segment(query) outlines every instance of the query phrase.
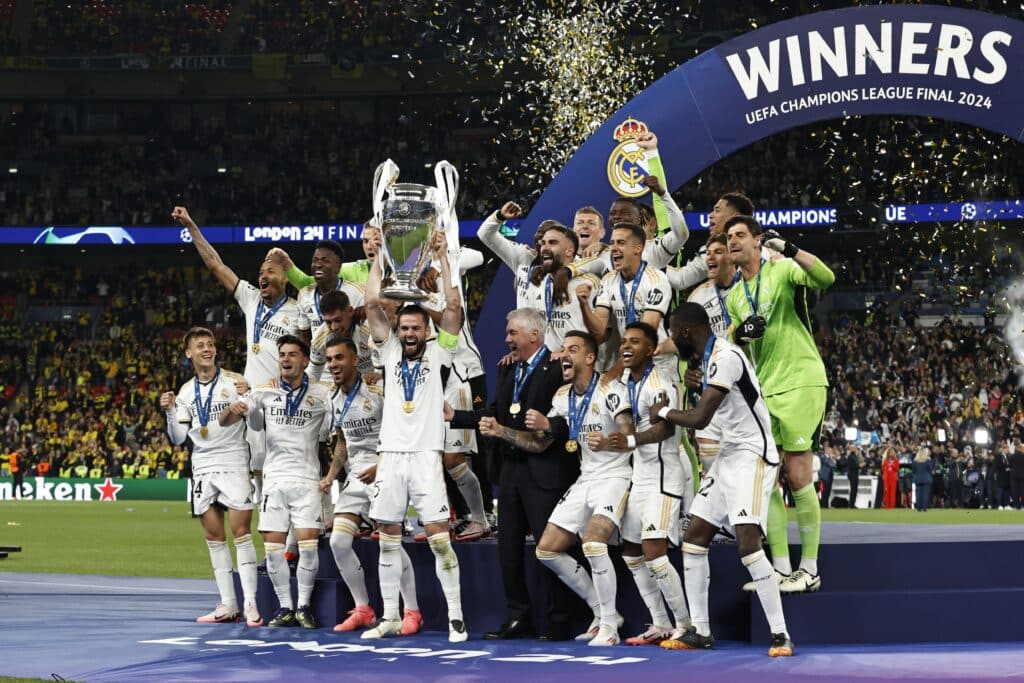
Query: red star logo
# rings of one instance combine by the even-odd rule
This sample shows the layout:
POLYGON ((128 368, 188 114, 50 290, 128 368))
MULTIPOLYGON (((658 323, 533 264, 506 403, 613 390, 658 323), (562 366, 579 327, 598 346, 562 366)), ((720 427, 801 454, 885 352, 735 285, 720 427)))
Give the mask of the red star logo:
POLYGON ((123 487, 123 485, 115 484, 110 477, 107 477, 105 481, 102 485, 93 485, 96 490, 100 493, 100 501, 117 501, 117 494, 123 487))

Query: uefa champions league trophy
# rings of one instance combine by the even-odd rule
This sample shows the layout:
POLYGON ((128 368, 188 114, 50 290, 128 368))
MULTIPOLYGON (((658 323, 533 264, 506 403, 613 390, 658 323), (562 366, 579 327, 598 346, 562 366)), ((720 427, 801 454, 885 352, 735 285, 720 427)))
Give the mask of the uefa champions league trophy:
MULTIPOLYGON (((446 230, 449 254, 458 252, 458 224, 454 217, 454 208, 458 187, 458 173, 447 160, 435 164, 435 187, 411 183, 397 183, 400 168, 389 158, 376 168, 373 184, 373 205, 375 221, 382 229, 382 246, 380 250, 381 270, 385 284, 381 292, 382 296, 405 301, 423 301, 430 295, 416 284, 431 264, 430 239, 436 229, 446 230)), ((457 265, 453 265, 454 274, 458 272, 457 265)))

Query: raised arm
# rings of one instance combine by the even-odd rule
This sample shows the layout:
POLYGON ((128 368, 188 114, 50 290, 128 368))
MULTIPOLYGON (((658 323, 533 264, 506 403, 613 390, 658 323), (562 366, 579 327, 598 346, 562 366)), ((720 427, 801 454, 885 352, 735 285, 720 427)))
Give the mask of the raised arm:
POLYGON ((436 257, 441 269, 441 280, 444 284, 445 308, 438 326, 440 330, 456 337, 460 334, 462 322, 462 308, 461 297, 457 286, 453 285, 450 266, 447 255, 447 246, 445 237, 443 232, 439 231, 435 235, 434 245, 436 257))
POLYGON ((800 267, 800 271, 793 269, 790 274, 790 278, 795 284, 820 289, 824 289, 832 285, 836 279, 832 270, 813 254, 799 248, 791 241, 783 239, 779 233, 773 230, 768 230, 762 236, 762 245, 780 253, 789 258, 800 267))
POLYGON ((235 292, 239 279, 232 269, 225 265, 217 252, 204 237, 196 224, 190 216, 186 208, 181 206, 175 206, 172 212, 172 218, 187 229, 197 250, 205 265, 229 292, 235 292))
POLYGON ((500 233, 500 228, 502 221, 519 217, 522 212, 521 208, 513 202, 506 202, 499 211, 493 213, 485 219, 478 230, 478 237, 484 245, 490 249, 507 265, 514 270, 521 265, 528 264, 533 261, 534 255, 527 245, 513 242, 503 237, 500 233))
POLYGON ((284 249, 277 247, 268 250, 267 259, 272 260, 278 264, 284 271, 290 284, 299 290, 315 282, 314 278, 308 275, 296 266, 288 254, 284 249))
POLYGON ((386 341, 390 334, 390 322, 386 313, 380 304, 380 295, 382 274, 380 270, 379 259, 373 258, 371 268, 365 291, 364 304, 367 319, 373 340, 378 344, 386 341))

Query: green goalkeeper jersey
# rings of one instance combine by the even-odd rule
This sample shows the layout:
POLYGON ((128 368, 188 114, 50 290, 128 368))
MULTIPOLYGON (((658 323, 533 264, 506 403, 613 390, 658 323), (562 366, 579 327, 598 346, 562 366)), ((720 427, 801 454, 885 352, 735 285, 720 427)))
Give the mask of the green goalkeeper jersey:
POLYGON ((731 290, 725 303, 734 329, 753 313, 752 301, 757 303, 757 313, 766 319, 766 329, 763 338, 751 342, 745 347, 755 366, 757 376, 766 397, 803 387, 828 386, 825 368, 811 333, 807 306, 800 288, 807 287, 825 289, 836 280, 831 270, 818 259, 810 271, 805 271, 792 259, 787 258, 773 262, 763 262, 758 275, 748 281, 741 280, 731 290))
MULTIPOLYGON (((344 281, 365 285, 367 281, 370 268, 369 260, 365 260, 343 263, 339 271, 339 277, 344 281)), ((286 276, 289 281, 296 289, 301 290, 305 287, 316 282, 314 278, 294 265, 287 271, 286 276)))

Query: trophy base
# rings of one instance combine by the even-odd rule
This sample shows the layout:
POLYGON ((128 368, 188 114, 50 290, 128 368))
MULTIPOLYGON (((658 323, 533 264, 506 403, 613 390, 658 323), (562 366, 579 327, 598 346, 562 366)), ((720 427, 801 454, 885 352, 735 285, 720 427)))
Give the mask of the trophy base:
POLYGON ((400 288, 396 287, 386 288, 381 291, 381 296, 396 300, 407 302, 419 302, 427 300, 430 296, 427 292, 415 286, 407 288, 400 288))

